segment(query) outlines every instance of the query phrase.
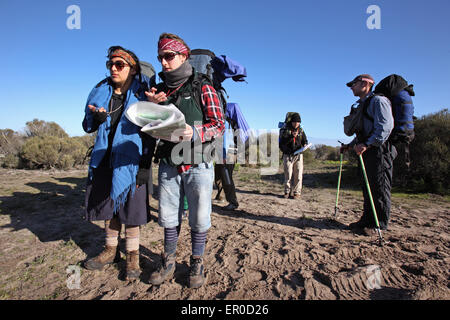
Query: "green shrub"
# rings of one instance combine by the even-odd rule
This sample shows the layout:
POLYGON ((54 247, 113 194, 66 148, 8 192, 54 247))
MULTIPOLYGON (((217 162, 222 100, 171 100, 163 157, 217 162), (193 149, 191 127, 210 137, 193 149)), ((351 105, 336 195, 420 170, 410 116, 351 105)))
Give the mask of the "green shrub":
POLYGON ((413 188, 413 191, 428 192, 443 194, 449 194, 450 162, 450 115, 447 108, 436 113, 424 116, 415 121, 415 138, 410 145, 410 155, 411 165, 409 171, 406 167, 404 157, 404 146, 398 146, 399 155, 394 163, 394 178, 396 183, 402 186, 408 186, 413 188))
POLYGON ((87 148, 76 138, 62 138, 51 136, 36 136, 26 140, 20 155, 26 167, 32 169, 40 168, 45 169, 55 168, 60 169, 67 169, 82 164, 85 154, 87 148))
POLYGON ((0 158, 1 163, 0 161, 2 167, 12 169, 21 167, 20 166, 20 159, 18 155, 14 154, 8 154, 2 158, 0 158))

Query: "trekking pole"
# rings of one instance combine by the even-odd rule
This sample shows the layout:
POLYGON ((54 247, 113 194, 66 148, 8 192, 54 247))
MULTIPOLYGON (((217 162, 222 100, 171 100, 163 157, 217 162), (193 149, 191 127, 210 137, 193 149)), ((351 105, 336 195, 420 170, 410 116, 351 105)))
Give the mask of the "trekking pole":
POLYGON ((366 186, 367 190, 370 200, 370 202, 374 216, 375 221, 376 225, 376 229, 379 237, 379 245, 383 247, 383 240, 376 211, 371 192, 364 164, 363 157, 362 159, 362 154, 360 154, 359 157, 363 173, 366 186))
MULTIPOLYGON (((336 195, 335 208, 334 218, 338 217, 337 216, 338 210, 338 203, 340 186, 342 170, 343 158, 343 154, 341 151, 340 156, 340 165, 338 179, 337 191, 336 195)), ((343 144, 343 143, 339 141, 337 142, 340 142, 342 146, 343 144)))

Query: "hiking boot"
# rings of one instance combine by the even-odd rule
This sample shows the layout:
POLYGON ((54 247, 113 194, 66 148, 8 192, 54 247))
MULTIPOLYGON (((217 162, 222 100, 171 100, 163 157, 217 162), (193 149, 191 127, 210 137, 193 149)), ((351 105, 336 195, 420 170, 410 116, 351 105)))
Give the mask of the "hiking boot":
POLYGON ((89 260, 84 263, 84 267, 89 270, 102 270, 105 265, 119 262, 120 260, 120 251, 118 246, 105 246, 105 248, 98 256, 93 258, 89 260))
POLYGON ((191 256, 190 259, 190 268, 189 283, 189 287, 192 288, 197 288, 201 287, 204 283, 206 279, 204 273, 204 269, 203 260, 202 256, 191 256))
POLYGON ((359 221, 349 224, 349 229, 354 230, 358 229, 362 229, 368 226, 367 223, 364 222, 360 220, 359 221))
POLYGON ((139 264, 139 250, 134 250, 136 251, 127 251, 126 254, 126 276, 127 280, 131 280, 138 279, 141 273, 140 267, 139 264))
POLYGON ((162 262, 161 264, 156 271, 152 273, 150 277, 149 282, 154 285, 158 285, 162 284, 165 280, 171 278, 173 275, 175 270, 176 260, 176 254, 174 253, 168 255, 164 253, 162 256, 162 262))
POLYGON ((221 209, 225 210, 232 211, 238 208, 238 205, 231 203, 229 203, 229 204, 221 209))
POLYGON ((293 199, 300 199, 301 197, 301 195, 299 194, 295 194, 293 197, 293 199))
POLYGON ((361 230, 361 234, 367 236, 373 236, 377 235, 376 229, 374 228, 368 227, 366 227, 361 230))
POLYGON ((285 193, 283 197, 286 199, 290 198, 289 197, 289 193, 285 193))

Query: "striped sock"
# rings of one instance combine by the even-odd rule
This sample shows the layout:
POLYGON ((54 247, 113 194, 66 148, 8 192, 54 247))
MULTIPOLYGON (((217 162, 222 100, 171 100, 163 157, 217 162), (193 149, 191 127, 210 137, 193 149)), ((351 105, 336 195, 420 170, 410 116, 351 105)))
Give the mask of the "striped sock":
POLYGON ((175 252, 176 252, 178 237, 180 229, 180 225, 176 227, 170 228, 164 228, 164 252, 167 254, 171 254, 175 252))
POLYGON ((192 251, 192 255, 195 256, 203 256, 205 248, 206 243, 207 231, 203 232, 198 232, 191 230, 192 251))

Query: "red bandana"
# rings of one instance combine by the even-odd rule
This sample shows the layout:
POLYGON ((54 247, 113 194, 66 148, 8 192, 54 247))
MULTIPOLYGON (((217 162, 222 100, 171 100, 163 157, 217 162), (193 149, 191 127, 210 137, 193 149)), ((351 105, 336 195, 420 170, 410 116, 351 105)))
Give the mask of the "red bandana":
POLYGON ((184 54, 188 57, 188 51, 187 47, 180 42, 176 40, 167 38, 164 38, 159 41, 158 46, 158 50, 169 50, 180 53, 184 54))
POLYGON ((124 51, 120 49, 117 49, 111 54, 110 59, 111 59, 114 57, 119 57, 123 59, 132 66, 133 66, 137 63, 135 61, 131 56, 131 55, 124 51))

